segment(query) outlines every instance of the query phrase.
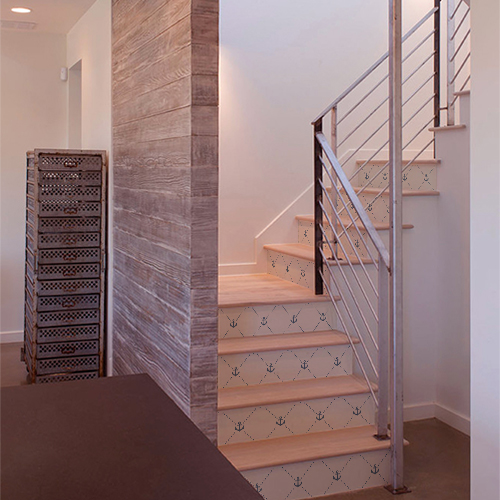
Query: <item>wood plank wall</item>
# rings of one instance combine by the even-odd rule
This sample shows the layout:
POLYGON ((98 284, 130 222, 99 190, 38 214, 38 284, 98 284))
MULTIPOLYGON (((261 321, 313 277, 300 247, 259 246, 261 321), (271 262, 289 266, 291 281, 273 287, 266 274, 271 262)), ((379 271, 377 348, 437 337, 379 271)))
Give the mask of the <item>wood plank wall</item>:
POLYGON ((218 174, 218 0, 113 0, 113 140, 114 162, 114 307, 113 322, 114 370, 115 374, 148 373, 212 440, 216 439, 217 374, 218 174))

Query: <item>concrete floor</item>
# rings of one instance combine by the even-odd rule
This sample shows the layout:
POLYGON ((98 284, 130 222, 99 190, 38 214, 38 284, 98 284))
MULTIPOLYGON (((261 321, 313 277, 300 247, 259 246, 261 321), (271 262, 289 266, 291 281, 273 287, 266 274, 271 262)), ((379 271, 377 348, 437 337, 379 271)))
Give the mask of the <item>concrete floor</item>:
MULTIPOLYGON (((411 444, 405 448, 405 482, 412 492, 400 497, 410 500, 470 500, 470 441, 469 437, 435 419, 418 421, 405 423, 405 437, 411 444)), ((0 348, 0 383, 2 387, 27 384, 25 364, 20 362, 20 350, 21 344, 2 344, 0 348)), ((388 500, 394 496, 381 487, 358 492, 325 497, 321 500, 388 500)))

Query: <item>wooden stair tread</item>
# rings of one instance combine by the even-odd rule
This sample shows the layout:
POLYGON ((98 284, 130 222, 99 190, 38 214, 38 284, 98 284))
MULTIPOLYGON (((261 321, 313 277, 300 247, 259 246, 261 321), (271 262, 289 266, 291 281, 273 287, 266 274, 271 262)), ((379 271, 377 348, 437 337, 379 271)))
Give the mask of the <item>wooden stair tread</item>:
MULTIPOLYGON (((353 375, 308 379, 240 387, 233 387, 219 390, 218 397, 218 410, 222 411, 226 410, 307 400, 329 398, 359 394, 368 393, 370 390, 365 380, 353 375)), ((372 385, 373 389, 376 390, 376 386, 372 385)))
POLYGON ((379 441, 373 435, 377 432, 373 426, 363 426, 330 431, 304 434, 278 438, 219 446, 220 450, 236 469, 243 471, 308 461, 323 459, 330 457, 349 455, 388 449, 390 448, 390 440, 379 441))
POLYGON ((245 307, 263 305, 326 302, 330 301, 329 295, 315 295, 312 290, 268 274, 255 274, 251 275, 231 276, 223 276, 219 277, 219 290, 218 307, 245 307))
POLYGON ((458 130, 465 129, 466 125, 461 124, 463 125, 452 125, 437 127, 433 127, 429 128, 429 131, 433 132, 446 131, 458 130))
MULTIPOLYGON (((295 217, 297 220, 312 223, 314 223, 314 215, 299 215, 295 217)), ((390 230, 390 224, 386 223, 377 222, 373 222, 375 229, 380 230, 390 230)), ((345 227, 352 223, 351 219, 347 217, 340 217, 342 223, 345 227)), ((356 227, 361 230, 364 230, 364 226, 359 219, 356 223, 356 227)), ((411 224, 403 224, 403 229, 413 229, 415 225, 411 224)))
MULTIPOLYGON (((420 158, 415 160, 403 160, 403 165, 407 165, 410 163, 413 165, 434 165, 442 163, 440 159, 424 159, 420 158)), ((387 159, 379 159, 377 160, 356 160, 356 165, 362 165, 366 163, 368 165, 372 164, 381 165, 385 165, 390 161, 387 159)))
MULTIPOLYGON (((350 343, 346 334, 339 331, 332 331, 307 332, 248 337, 224 339, 219 339, 218 350, 218 355, 226 355, 286 350, 329 346, 346 345, 350 343)), ((354 339, 355 344, 359 342, 359 339, 354 339)))
MULTIPOLYGON (((314 254, 315 252, 314 247, 307 245, 296 243, 289 244, 280 244, 264 245, 264 249, 273 251, 308 261, 314 262, 314 254)), ((351 264, 356 265, 360 263, 359 259, 351 255, 350 260, 351 264)), ((373 264, 372 260, 364 257, 361 261, 365 264, 373 264)), ((341 261, 341 265, 348 265, 348 261, 341 261)), ((330 261, 331 265, 336 265, 336 261, 330 261)))

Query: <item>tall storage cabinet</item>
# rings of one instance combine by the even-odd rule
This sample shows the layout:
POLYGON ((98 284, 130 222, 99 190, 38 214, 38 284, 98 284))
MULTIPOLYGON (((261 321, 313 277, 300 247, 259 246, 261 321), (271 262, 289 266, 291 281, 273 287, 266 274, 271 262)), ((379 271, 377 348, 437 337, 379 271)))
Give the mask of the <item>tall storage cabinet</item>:
POLYGON ((107 171, 105 151, 71 150, 40 150, 27 153, 26 265, 24 357, 32 383, 42 383, 95 378, 104 375, 106 268, 107 171))

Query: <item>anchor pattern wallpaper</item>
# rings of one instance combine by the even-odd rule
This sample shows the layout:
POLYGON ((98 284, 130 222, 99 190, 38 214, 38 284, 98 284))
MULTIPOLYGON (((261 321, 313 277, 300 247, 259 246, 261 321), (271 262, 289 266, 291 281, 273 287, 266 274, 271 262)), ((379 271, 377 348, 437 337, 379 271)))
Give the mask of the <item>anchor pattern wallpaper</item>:
POLYGON ((358 394, 350 396, 312 400, 220 411, 218 415, 218 439, 219 445, 251 441, 347 428, 374 424, 375 410, 372 399, 371 394, 358 394))
POLYGON ((252 484, 265 500, 295 500, 316 497, 349 491, 386 485, 390 483, 390 455, 388 450, 387 450, 331 458, 243 472, 247 480, 252 484))
POLYGON ((314 285, 314 262, 302 259, 301 259, 273 251, 268 250, 267 252, 268 274, 275 276, 310 289, 313 289, 314 285))

